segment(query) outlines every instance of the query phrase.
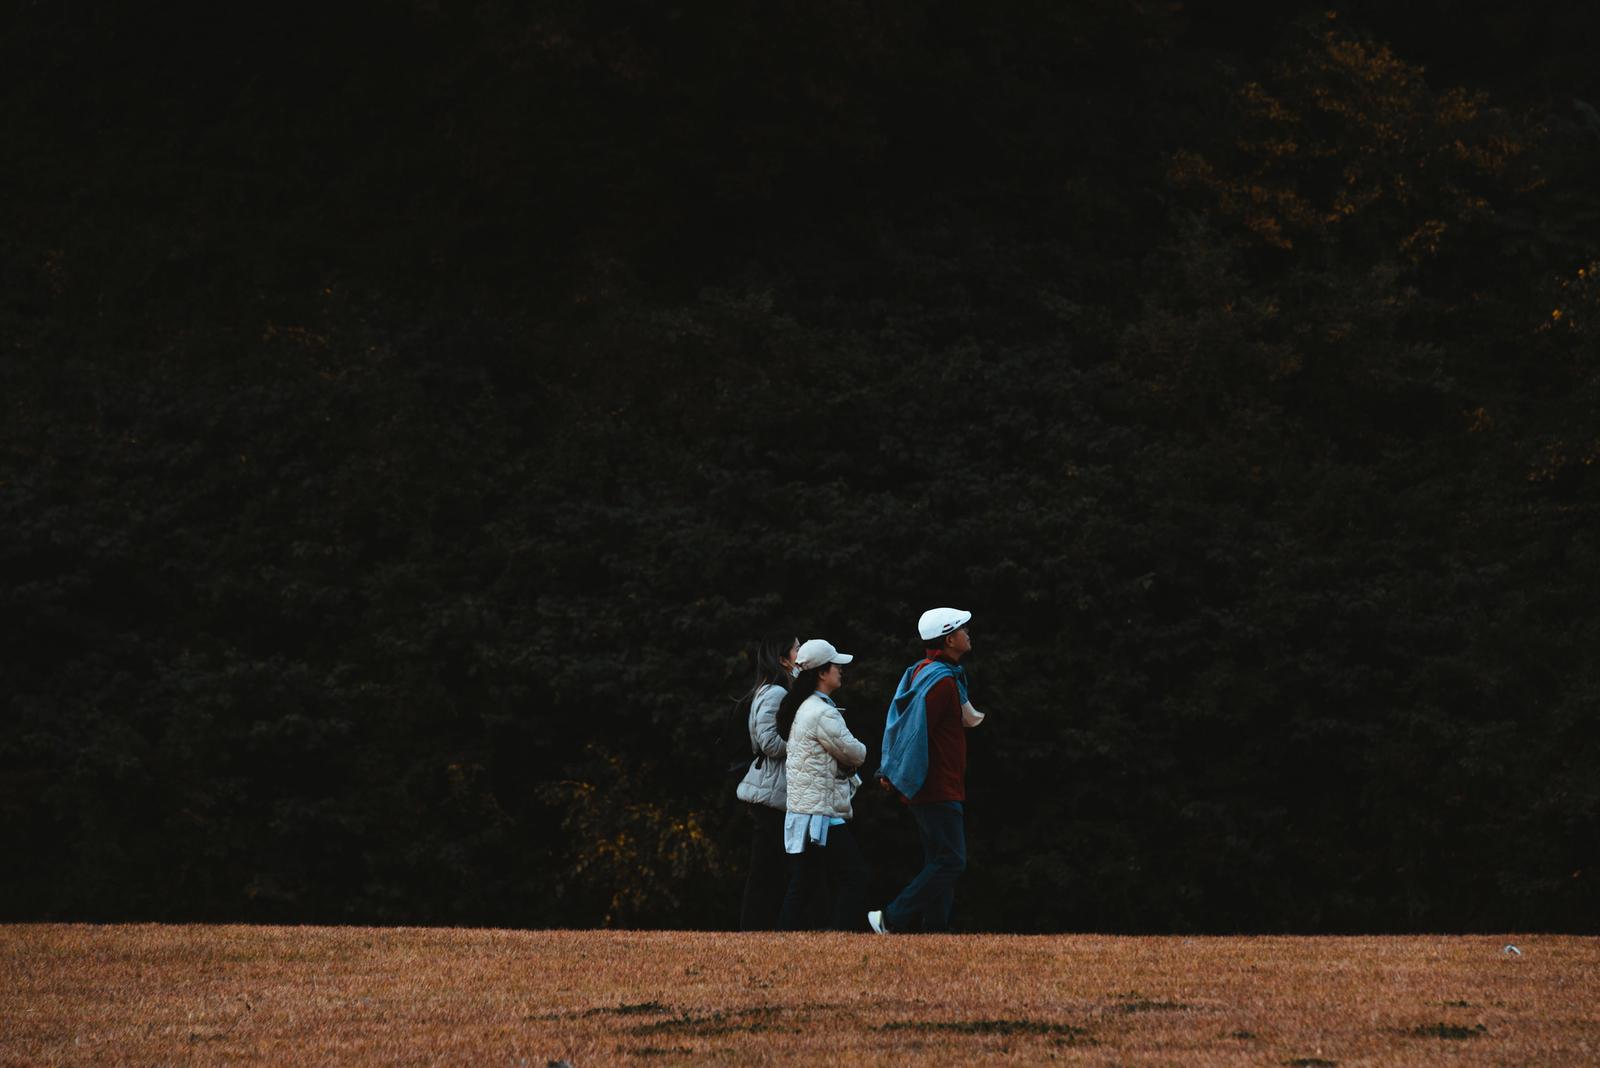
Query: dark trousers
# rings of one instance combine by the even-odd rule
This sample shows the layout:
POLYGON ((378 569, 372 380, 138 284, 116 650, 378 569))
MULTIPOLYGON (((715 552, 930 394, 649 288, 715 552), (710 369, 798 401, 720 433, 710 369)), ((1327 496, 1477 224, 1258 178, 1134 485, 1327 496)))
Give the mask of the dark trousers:
POLYGON ((795 930, 818 926, 813 917, 821 904, 821 926, 830 929, 851 931, 864 929, 867 868, 849 824, 829 828, 826 848, 807 841, 804 853, 788 856, 790 876, 779 922, 780 929, 795 930), (818 898, 828 898, 831 884, 831 900, 819 902, 818 898))
POLYGON ((903 931, 912 928, 914 920, 920 919, 923 932, 947 931, 954 897, 954 885, 966 868, 966 852, 963 805, 959 802, 938 802, 908 806, 919 830, 924 854, 925 866, 885 909, 885 918, 892 930, 903 931))
POLYGON ((750 857, 740 916, 740 930, 776 930, 789 881, 789 875, 783 841, 783 830, 786 812, 760 804, 747 805, 752 831, 750 857))

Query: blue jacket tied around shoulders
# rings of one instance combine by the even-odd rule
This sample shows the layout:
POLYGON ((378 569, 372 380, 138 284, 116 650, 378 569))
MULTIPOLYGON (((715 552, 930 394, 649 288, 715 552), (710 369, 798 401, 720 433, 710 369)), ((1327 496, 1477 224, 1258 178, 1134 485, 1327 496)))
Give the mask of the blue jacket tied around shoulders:
POLYGON ((877 774, 907 798, 914 797, 921 789, 926 779, 929 765, 926 696, 935 684, 945 678, 954 678, 963 704, 969 701, 965 669, 937 660, 917 675, 918 662, 907 669, 889 706, 882 746, 882 762, 877 774))

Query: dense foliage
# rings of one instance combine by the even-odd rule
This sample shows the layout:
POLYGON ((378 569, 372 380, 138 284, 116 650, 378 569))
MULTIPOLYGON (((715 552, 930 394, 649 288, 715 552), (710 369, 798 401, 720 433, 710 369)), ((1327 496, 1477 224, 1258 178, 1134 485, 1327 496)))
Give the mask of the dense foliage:
MULTIPOLYGON (((872 746, 922 608, 951 603, 975 610, 974 698, 991 719, 972 739, 969 871, 958 921, 975 930, 1303 931, 1594 927, 1600 871, 1600 621, 1600 421, 1600 83, 1582 54, 1600 15, 1548 14, 1538 35, 1450 1, 1235 16, 1120 0, 1002 5, 792 5, 428 4, 230 13, 169 7, 118 14, 39 4, 4 16, 0 311, 0 619, 6 728, 0 740, 0 916, 46 918, 723 926, 735 916, 746 829, 723 770, 741 751, 728 715, 758 633, 787 628, 857 653, 843 701, 872 746)), ((856 808, 881 896, 912 870, 915 835, 887 797, 864 792, 856 808)))

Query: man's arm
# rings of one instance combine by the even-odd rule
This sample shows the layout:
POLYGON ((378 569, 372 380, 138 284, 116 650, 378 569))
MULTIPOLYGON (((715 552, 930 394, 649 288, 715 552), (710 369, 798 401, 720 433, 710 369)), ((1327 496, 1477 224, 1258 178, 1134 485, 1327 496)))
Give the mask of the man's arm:
POLYGON ((964 721, 964 713, 955 679, 947 677, 939 680, 932 685, 927 694, 925 706, 926 717, 931 729, 933 724, 954 721, 964 721))

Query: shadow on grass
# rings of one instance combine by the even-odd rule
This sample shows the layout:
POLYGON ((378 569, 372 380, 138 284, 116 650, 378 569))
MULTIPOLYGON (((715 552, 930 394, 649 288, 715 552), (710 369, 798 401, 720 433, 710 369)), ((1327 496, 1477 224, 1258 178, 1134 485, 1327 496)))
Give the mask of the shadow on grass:
POLYGON ((1019 1020, 927 1021, 897 1021, 880 1025, 878 1031, 905 1031, 938 1032, 981 1035, 1044 1035, 1077 1040, 1089 1038, 1088 1030, 1073 1025, 1023 1019, 1019 1020))
POLYGON ((526 1022, 583 1019, 606 1015, 628 1016, 633 1015, 668 1015, 675 1011, 672 1007, 657 1001, 635 1003, 625 1003, 612 1007, 597 1007, 578 1012, 563 1012, 534 1015, 523 1017, 526 1022))
POLYGON ((1189 1004, 1168 1001, 1142 1000, 1122 1002, 1112 1005, 1112 1011, 1127 1014, 1146 1012, 1169 1011, 1180 1011, 1192 1008, 1189 1004))
POLYGON ((1487 1032, 1486 1026, 1480 1023, 1471 1028, 1463 1026, 1443 1023, 1420 1026, 1406 1033, 1410 1037, 1427 1038, 1436 1038, 1454 1040, 1463 1040, 1477 1037, 1487 1032))
POLYGON ((678 1035, 694 1037, 711 1037, 742 1033, 798 1033, 798 1029, 778 1026, 769 1021, 782 1011, 777 1007, 763 1006, 727 1012, 720 1010, 700 1015, 685 1011, 678 1016, 628 1028, 626 1033, 636 1036, 663 1035, 678 1035))

